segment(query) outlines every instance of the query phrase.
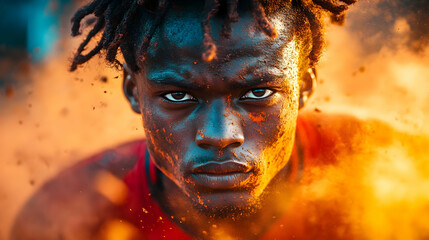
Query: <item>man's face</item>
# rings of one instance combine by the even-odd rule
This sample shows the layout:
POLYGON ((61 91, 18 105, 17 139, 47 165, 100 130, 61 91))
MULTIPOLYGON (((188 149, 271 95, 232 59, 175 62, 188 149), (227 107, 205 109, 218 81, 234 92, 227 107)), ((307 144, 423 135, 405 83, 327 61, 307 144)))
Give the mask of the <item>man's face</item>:
POLYGON ((158 33, 154 37, 145 62, 141 64, 142 70, 134 75, 138 92, 136 98, 140 105, 149 151, 159 169, 175 183, 198 206, 213 209, 224 209, 245 208, 257 202, 267 185, 288 162, 294 141, 299 96, 298 67, 299 52, 294 40, 290 23, 285 20, 280 21, 272 20, 279 33, 279 37, 275 39, 268 38, 258 29, 251 14, 241 14, 239 23, 232 23, 232 36, 229 40, 221 38, 218 33, 223 23, 223 19, 216 19, 212 22, 213 34, 217 48, 217 58, 208 63, 203 61, 201 57, 203 52, 201 24, 198 18, 192 17, 198 14, 177 10, 168 14, 158 33))

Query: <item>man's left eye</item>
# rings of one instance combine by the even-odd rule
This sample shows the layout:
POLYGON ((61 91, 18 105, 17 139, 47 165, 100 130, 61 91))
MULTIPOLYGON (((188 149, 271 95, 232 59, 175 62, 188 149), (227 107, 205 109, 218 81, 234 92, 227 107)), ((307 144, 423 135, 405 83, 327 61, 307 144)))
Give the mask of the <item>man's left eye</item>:
POLYGON ((174 102, 178 102, 193 101, 197 99, 193 97, 193 96, 188 93, 184 92, 171 92, 164 95, 163 94, 163 98, 169 101, 174 102))
POLYGON ((239 99, 264 99, 270 96, 274 93, 274 91, 269 89, 263 88, 259 89, 254 89, 247 92, 239 99))

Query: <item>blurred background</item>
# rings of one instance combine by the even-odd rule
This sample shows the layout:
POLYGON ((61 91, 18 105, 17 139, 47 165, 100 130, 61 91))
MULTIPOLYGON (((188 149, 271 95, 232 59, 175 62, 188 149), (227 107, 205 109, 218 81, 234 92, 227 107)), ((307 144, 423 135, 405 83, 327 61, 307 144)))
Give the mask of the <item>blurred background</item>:
MULTIPOLYGON (((0 2, 0 220, 0 239, 8 239, 9 230, 16 214, 25 202, 42 184, 61 170, 81 159, 103 149, 130 140, 144 137, 139 116, 132 113, 122 94, 121 87, 122 73, 106 66, 102 57, 97 57, 73 73, 68 72, 70 60, 81 38, 72 39, 70 35, 70 20, 72 12, 87 2, 80 0, 5 0, 0 2)), ((379 119, 399 130, 414 135, 429 135, 429 0, 361 0, 349 12, 345 26, 327 26, 327 48, 319 67, 319 85, 317 91, 303 111, 351 114, 362 119, 379 119)), ((410 153, 414 158, 396 156, 378 167, 394 166, 391 171, 378 174, 375 183, 383 182, 381 190, 375 187, 370 190, 381 194, 367 206, 368 211, 374 211, 370 219, 359 219, 368 222, 368 232, 380 239, 418 239, 422 236, 429 236, 429 226, 421 221, 429 222, 429 170, 417 166, 427 166, 426 153, 410 153), (399 212, 408 211, 408 216, 401 219, 391 218, 399 212), (376 227, 383 226, 375 236, 372 231, 376 227), (398 224, 402 227, 398 236, 398 224)))

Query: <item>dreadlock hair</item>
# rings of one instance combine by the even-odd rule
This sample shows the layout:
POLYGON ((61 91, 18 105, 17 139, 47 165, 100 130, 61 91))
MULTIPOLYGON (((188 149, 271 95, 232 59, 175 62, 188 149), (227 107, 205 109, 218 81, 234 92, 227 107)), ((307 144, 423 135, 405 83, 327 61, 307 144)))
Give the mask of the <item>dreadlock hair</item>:
MULTIPOLYGON (((87 16, 93 14, 97 19, 95 24, 78 48, 69 70, 74 71, 80 65, 88 61, 102 50, 106 53, 105 57, 107 61, 116 65, 120 65, 116 57, 119 48, 129 33, 128 28, 135 17, 138 8, 150 8, 155 14, 155 19, 145 34, 134 59, 125 59, 132 62, 129 67, 134 71, 138 70, 136 60, 144 60, 151 40, 158 27, 161 23, 167 11, 174 0, 94 0, 78 10, 72 18, 72 36, 80 35, 81 21, 87 16), (83 55, 86 45, 103 29, 101 38, 95 47, 87 53, 83 55)), ((323 46, 323 13, 329 14, 333 23, 343 24, 345 13, 349 6, 358 0, 285 0, 281 1, 265 0, 248 0, 250 4, 256 22, 262 32, 269 37, 276 38, 278 33, 266 16, 266 10, 275 7, 291 5, 301 19, 300 24, 308 24, 311 37, 311 50, 307 57, 311 68, 318 62, 323 46)), ((203 41, 204 51, 202 55, 203 60, 209 62, 216 58, 216 45, 213 40, 211 33, 210 19, 216 15, 221 5, 226 9, 226 15, 221 33, 225 37, 231 37, 231 23, 238 21, 239 15, 237 9, 239 0, 205 0, 201 22, 203 33, 203 41)), ((128 51, 121 46, 122 52, 128 51)))

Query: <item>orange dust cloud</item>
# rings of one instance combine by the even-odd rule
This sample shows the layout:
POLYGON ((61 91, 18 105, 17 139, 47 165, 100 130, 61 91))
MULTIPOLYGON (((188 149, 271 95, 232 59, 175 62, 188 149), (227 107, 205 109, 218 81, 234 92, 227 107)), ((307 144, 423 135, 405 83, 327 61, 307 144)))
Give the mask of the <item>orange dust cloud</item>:
POLYGON ((348 148, 354 148, 358 146, 363 149, 359 154, 337 153, 338 165, 313 168, 303 180, 301 194, 296 197, 300 202, 303 212, 313 212, 311 221, 319 222, 328 221, 329 215, 322 215, 332 210, 342 209, 342 216, 349 227, 338 226, 324 226, 332 229, 338 237, 346 237, 348 232, 365 239, 429 239, 429 157, 428 153, 429 141, 429 94, 429 47, 416 52, 408 46, 410 29, 410 24, 406 18, 396 19, 391 26, 385 26, 390 38, 384 40, 380 34, 368 36, 367 42, 380 44, 380 49, 369 51, 358 37, 360 32, 351 30, 347 25, 361 19, 363 14, 382 10, 374 7, 378 1, 370 2, 363 1, 353 8, 345 27, 329 26, 327 32, 328 48, 323 57, 319 70, 319 84, 315 94, 310 100, 310 104, 303 110, 317 114, 349 114, 363 121, 380 120, 385 123, 381 126, 368 124, 369 131, 353 139, 348 148), (388 124, 392 129, 383 127, 388 124))

